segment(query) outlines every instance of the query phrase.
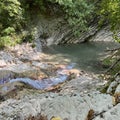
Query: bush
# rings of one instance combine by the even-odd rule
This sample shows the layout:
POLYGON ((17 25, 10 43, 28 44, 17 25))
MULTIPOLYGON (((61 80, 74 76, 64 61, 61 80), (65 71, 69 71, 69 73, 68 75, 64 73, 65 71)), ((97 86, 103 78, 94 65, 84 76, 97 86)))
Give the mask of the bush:
POLYGON ((19 1, 17 0, 1 0, 0 3, 0 32, 1 30, 0 37, 0 46, 3 47, 1 46, 6 46, 8 44, 13 43, 14 38, 11 38, 15 35, 17 31, 21 29, 21 27, 23 20, 23 8, 22 10, 21 5, 19 1))
POLYGON ((67 17, 65 17, 69 24, 72 28, 74 33, 76 34, 74 35, 80 35, 80 32, 84 32, 84 31, 88 30, 88 22, 89 24, 91 20, 92 22, 93 17, 93 13, 95 13, 94 11, 95 7, 94 6, 94 2, 88 2, 88 0, 73 0, 75 1, 71 0, 49 0, 52 2, 54 1, 60 5, 61 5, 66 16, 67 17))
POLYGON ((120 1, 118 0, 102 0, 100 6, 101 9, 100 10, 99 14, 101 18, 101 21, 108 21, 108 22, 111 26, 112 31, 113 30, 117 30, 120 29, 120 25, 119 27, 120 23, 120 1))

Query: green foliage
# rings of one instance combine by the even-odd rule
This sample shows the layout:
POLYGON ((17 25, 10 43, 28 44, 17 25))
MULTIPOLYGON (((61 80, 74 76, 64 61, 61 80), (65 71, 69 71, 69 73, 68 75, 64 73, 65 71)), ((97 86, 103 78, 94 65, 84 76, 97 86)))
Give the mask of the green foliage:
MULTIPOLYGON (((118 36, 118 32, 120 34, 117 29, 116 31, 115 29, 114 33, 114 37, 113 35, 114 40, 118 42, 119 44, 120 42, 120 36, 118 36)), ((119 28, 119 30, 120 30, 120 29, 119 28)))
POLYGON ((47 0, 21 0, 22 7, 25 9, 25 12, 31 12, 32 11, 37 12, 35 13, 40 12, 40 13, 46 10, 46 5, 45 7, 46 3, 45 5, 46 1, 47 0), (34 10, 35 10, 36 11, 34 11, 34 10))
POLYGON ((88 0, 73 0, 75 1, 71 0, 50 0, 51 2, 55 2, 62 6, 64 12, 66 16, 66 18, 70 26, 72 26, 72 29, 75 34, 76 35, 80 35, 80 32, 86 31, 88 28, 88 23, 93 19, 93 15, 95 7, 94 6, 94 2, 88 2, 88 0))
POLYGON ((21 25, 23 21, 23 8, 22 10, 21 5, 19 1, 17 0, 1 0, 0 3, 0 32, 1 30, 0 37, 0 47, 2 47, 8 45, 13 45, 16 40, 14 40, 16 32, 21 29, 21 25))
POLYGON ((110 23, 111 27, 112 30, 116 30, 120 29, 120 1, 118 0, 102 0, 100 7, 101 9, 100 8, 100 13, 99 13, 101 17, 101 21, 106 21, 106 20, 110 23))
POLYGON ((19 26, 20 28, 20 23, 22 22, 23 18, 22 16, 23 12, 21 7, 19 6, 21 5, 19 1, 17 0, 1 0, 0 3, 0 17, 1 15, 0 23, 2 24, 3 28, 6 28, 10 26, 15 28, 15 29, 19 26))
MULTIPOLYGON (((110 25, 112 32, 113 30, 114 35, 115 36, 113 36, 116 41, 120 43, 120 36, 118 34, 120 30, 120 0, 101 0, 100 4, 100 8, 102 8, 98 10, 99 12, 100 20, 100 24, 106 22, 110 25)), ((105 65, 109 65, 113 67, 109 70, 109 73, 112 75, 116 75, 114 74, 119 73, 120 69, 120 64, 118 60, 120 59, 118 59, 120 56, 120 50, 115 50, 114 54, 110 56, 113 56, 111 57, 106 58, 103 62, 105 65)))
POLYGON ((5 29, 1 32, 3 35, 13 35, 11 34, 15 33, 15 29, 13 27, 9 27, 5 29))
POLYGON ((45 11, 46 10, 45 7, 44 1, 46 0, 36 0, 33 2, 35 3, 33 4, 38 6, 39 5, 40 10, 45 11))
MULTIPOLYGON (((95 0, 50 0, 0 0, 0 32, 1 30, 0 37, 0 46, 3 46, 11 42, 12 43, 13 43, 20 40, 14 40, 19 38, 16 35, 22 31, 28 22, 30 18, 31 11, 37 11, 41 13, 43 13, 40 11, 45 11, 45 10, 49 12, 49 9, 54 11, 50 5, 57 5, 60 7, 56 8, 61 11, 62 9, 63 13, 63 16, 67 22, 68 22, 72 29, 74 34, 77 36, 79 36, 81 32, 88 30, 88 27, 91 22, 96 15, 96 8, 98 9, 100 18, 100 22, 107 21, 110 23, 111 27, 111 29, 116 30, 119 30, 120 28, 120 1, 118 0, 102 0, 97 2, 97 5, 95 0)), ((30 43, 33 38, 32 39, 31 33, 28 33, 28 36, 23 35, 22 38, 20 35, 20 39, 24 39, 21 41, 30 41, 30 43)), ((117 36, 117 32, 115 31, 114 34, 115 32, 114 38, 118 41, 120 41, 117 36)))
MULTIPOLYGON (((80 32, 86 31, 88 27, 87 26, 88 21, 90 21, 92 19, 93 15, 92 15, 94 8, 93 2, 89 2, 86 0, 74 0, 76 1, 70 0, 1 0, 0 3, 0 32, 1 30, 0 37, 0 46, 5 46, 8 44, 14 43, 19 40, 15 40, 17 37, 17 33, 20 32, 23 27, 26 26, 26 25, 30 18, 29 15, 30 10, 34 11, 35 10, 43 11, 48 10, 50 4, 52 3, 52 5, 57 4, 58 4, 63 11, 63 16, 64 14, 65 18, 71 27, 72 25, 72 29, 76 36, 80 34, 80 32)), ((22 41, 30 41, 30 43, 33 36, 30 34, 26 34, 21 36, 19 36, 22 41)))
POLYGON ((19 42, 30 42, 31 43, 34 38, 33 39, 33 34, 35 33, 33 33, 29 31, 30 32, 26 31, 23 31, 22 34, 21 39, 23 39, 19 42))
POLYGON ((21 38, 19 38, 19 36, 15 34, 11 35, 0 36, 0 49, 4 49, 2 48, 9 46, 13 46, 17 44, 17 43, 21 43, 21 38))

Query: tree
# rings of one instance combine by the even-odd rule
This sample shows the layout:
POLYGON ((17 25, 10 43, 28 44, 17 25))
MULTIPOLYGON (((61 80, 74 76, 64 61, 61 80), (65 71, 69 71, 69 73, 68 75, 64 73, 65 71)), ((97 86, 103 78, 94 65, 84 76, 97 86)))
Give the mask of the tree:
POLYGON ((80 31, 81 32, 88 30, 88 23, 90 23, 90 22, 93 18, 94 12, 95 14, 94 10, 95 6, 94 8, 94 2, 91 2, 87 0, 49 0, 54 3, 58 3, 62 8, 65 14, 65 18, 69 24, 71 26, 72 26, 73 31, 75 34, 76 35, 80 35, 80 31))
POLYGON ((19 29, 21 29, 21 25, 23 18, 23 8, 22 10, 21 5, 19 1, 17 0, 1 0, 0 3, 0 32, 1 30, 0 37, 0 45, 1 47, 5 45, 5 44, 12 43, 14 41, 12 37, 13 33, 14 35, 16 30, 17 31, 19 29))
MULTIPOLYGON (((117 39, 117 42, 120 42, 120 37, 118 33, 119 33, 120 29, 120 0, 101 0, 100 4, 100 8, 102 9, 99 10, 100 22, 104 22, 107 21, 110 26, 112 31, 114 32, 114 37, 116 41, 117 39)), ((112 72, 110 73, 115 74, 117 75, 120 71, 120 48, 116 48, 112 50, 111 51, 111 55, 108 56, 110 57, 108 57, 103 61, 108 61, 105 63, 110 63, 111 65, 109 69, 108 68, 107 72, 112 72)))
POLYGON ((102 1, 100 5, 100 9, 101 7, 99 14, 102 22, 105 21, 106 21, 110 24, 111 28, 111 30, 113 30, 115 35, 114 36, 115 40, 116 38, 119 43, 120 41, 120 40, 117 36, 117 33, 120 29, 120 1, 118 0, 102 0, 102 1))

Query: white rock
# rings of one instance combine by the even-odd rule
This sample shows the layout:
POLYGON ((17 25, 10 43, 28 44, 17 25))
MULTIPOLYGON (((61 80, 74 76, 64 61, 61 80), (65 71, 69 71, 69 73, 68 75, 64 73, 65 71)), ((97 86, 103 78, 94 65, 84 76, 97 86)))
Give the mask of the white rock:
POLYGON ((119 82, 113 81, 109 86, 107 90, 107 93, 111 93, 118 83, 119 82))
POLYGON ((113 107, 104 113, 103 112, 103 117, 101 117, 99 116, 92 120, 120 120, 120 104, 119 104, 117 105, 114 107, 113 107))
POLYGON ((0 67, 5 67, 7 65, 5 61, 4 60, 0 60, 0 67))
POLYGON ((116 89, 115 92, 116 94, 116 92, 120 92, 120 84, 119 84, 116 89))
POLYGON ((93 37, 92 38, 90 41, 101 41, 110 42, 114 42, 113 35, 114 34, 110 31, 109 27, 106 27, 97 32, 97 34, 93 37))

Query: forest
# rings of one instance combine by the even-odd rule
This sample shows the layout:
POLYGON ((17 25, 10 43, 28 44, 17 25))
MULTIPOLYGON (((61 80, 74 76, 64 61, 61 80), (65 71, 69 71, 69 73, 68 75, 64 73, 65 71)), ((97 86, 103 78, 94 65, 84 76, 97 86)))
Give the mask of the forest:
POLYGON ((70 26, 72 26, 73 30, 74 34, 77 36, 79 36, 81 32, 86 31, 87 31, 89 25, 96 19, 98 19, 98 23, 101 27, 104 24, 109 24, 114 32, 115 34, 115 40, 116 38, 119 43, 119 39, 117 39, 117 35, 116 34, 117 30, 119 30, 120 18, 120 13, 119 15, 120 9, 120 4, 119 0, 96 0, 88 0, 90 1, 84 0, 75 0, 77 1, 69 0, 1 0, 0 3, 0 17, 1 15, 0 24, 0 46, 2 47, 8 44, 11 45, 22 42, 22 40, 25 36, 21 34, 23 30, 27 27, 28 21, 30 21, 30 12, 35 10, 35 8, 37 8, 41 14, 47 14, 47 12, 51 12, 54 11, 51 6, 56 6, 61 15, 62 12, 62 14, 67 21, 70 26), (76 27, 78 28, 74 27, 73 26, 78 26, 76 27))
POLYGON ((110 120, 118 120, 120 117, 120 54, 120 0, 0 0, 0 119, 27 120, 110 120))
POLYGON ((69 0, 1 0, 0 3, 0 48, 2 49, 6 46, 14 46, 15 44, 19 44, 25 41, 30 42, 34 41, 34 36, 32 32, 28 32, 27 34, 24 34, 24 30, 30 25, 31 18, 32 11, 39 11, 40 14, 49 14, 53 13, 56 14, 55 12, 58 11, 57 13, 65 19, 67 23, 72 29, 72 31, 75 36, 76 37, 80 37, 81 33, 88 30, 90 25, 96 21, 100 28, 105 25, 109 25, 114 34, 113 36, 115 40, 115 41, 120 42, 119 34, 120 24, 120 4, 119 0, 96 0, 75 0, 77 1, 69 0))

